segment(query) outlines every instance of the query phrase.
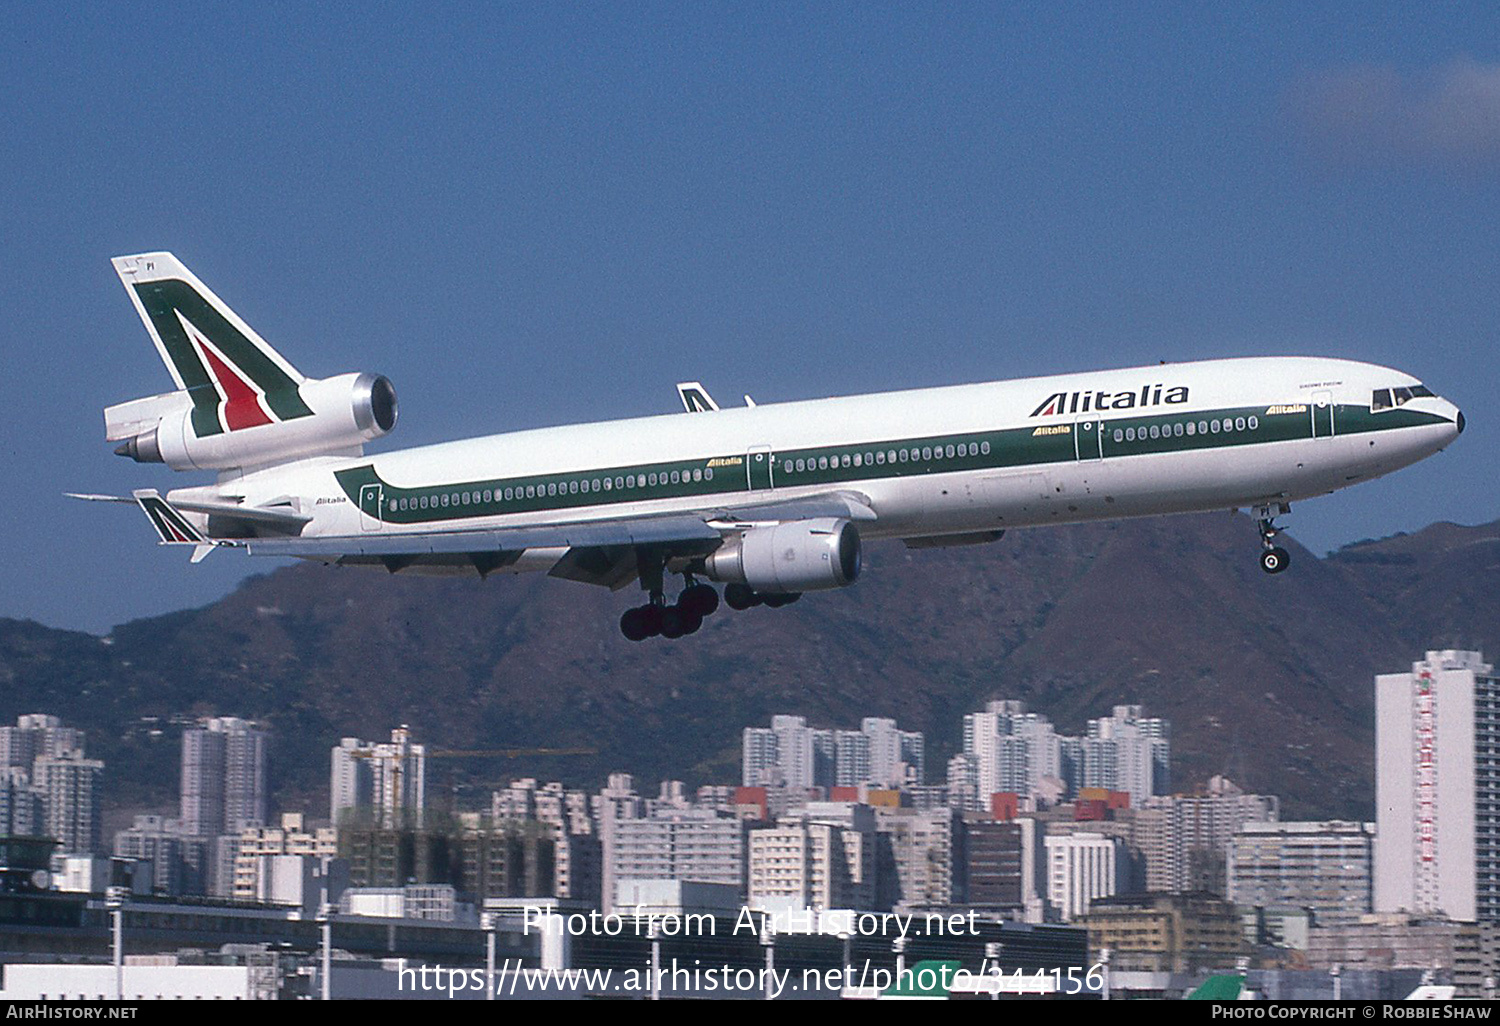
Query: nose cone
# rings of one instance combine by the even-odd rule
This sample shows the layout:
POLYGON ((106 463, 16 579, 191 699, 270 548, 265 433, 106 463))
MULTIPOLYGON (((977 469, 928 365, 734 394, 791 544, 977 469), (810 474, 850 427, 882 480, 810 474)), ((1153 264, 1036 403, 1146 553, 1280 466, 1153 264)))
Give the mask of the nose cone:
POLYGON ((1458 434, 1462 434, 1465 428, 1466 424, 1465 418, 1463 412, 1459 411, 1456 417, 1456 425, 1458 434))

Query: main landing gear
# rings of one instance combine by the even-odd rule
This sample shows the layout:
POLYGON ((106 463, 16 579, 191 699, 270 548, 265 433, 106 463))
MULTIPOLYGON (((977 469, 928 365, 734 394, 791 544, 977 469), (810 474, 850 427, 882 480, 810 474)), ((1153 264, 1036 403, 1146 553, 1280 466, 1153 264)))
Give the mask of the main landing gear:
MULTIPOLYGON (((642 586, 649 596, 647 604, 627 610, 620 619, 620 631, 630 641, 641 641, 654 636, 676 639, 697 632, 706 617, 716 612, 720 604, 719 594, 712 585, 695 581, 690 573, 683 574, 684 586, 673 605, 665 602, 663 561, 648 554, 640 558, 639 567, 642 586)), ((801 597, 799 593, 777 594, 760 594, 742 584, 730 584, 725 588, 724 602, 733 609, 742 610, 763 604, 772 608, 787 605, 801 597)))
POLYGON ((1260 558, 1261 568, 1268 574, 1279 574, 1290 564, 1290 555, 1287 550, 1274 543, 1281 530, 1274 525, 1274 516, 1290 513, 1289 504, 1282 503, 1277 505, 1274 514, 1270 505, 1259 507, 1256 511, 1263 549, 1260 558))

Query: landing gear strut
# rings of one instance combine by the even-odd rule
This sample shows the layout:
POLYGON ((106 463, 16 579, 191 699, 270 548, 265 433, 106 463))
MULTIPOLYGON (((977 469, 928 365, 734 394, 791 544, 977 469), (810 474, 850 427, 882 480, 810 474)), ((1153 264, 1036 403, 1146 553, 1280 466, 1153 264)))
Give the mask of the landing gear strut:
POLYGON ((1274 523, 1274 516, 1290 513, 1289 504, 1279 503, 1274 513, 1270 505, 1259 507, 1256 511, 1263 549, 1260 558, 1261 568, 1268 574, 1277 574, 1286 569, 1290 562, 1290 555, 1287 550, 1275 544, 1275 540, 1280 533, 1280 529, 1274 523))

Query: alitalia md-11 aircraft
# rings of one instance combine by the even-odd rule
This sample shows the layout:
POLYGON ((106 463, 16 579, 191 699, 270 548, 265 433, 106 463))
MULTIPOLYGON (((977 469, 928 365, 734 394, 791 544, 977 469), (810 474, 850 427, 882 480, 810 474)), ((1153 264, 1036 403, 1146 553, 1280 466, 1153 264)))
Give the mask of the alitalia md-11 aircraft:
POLYGON ((185 471, 216 471, 213 484, 95 499, 137 503, 166 544, 190 547, 195 562, 216 547, 394 571, 492 574, 530 571, 620 589, 638 580, 649 600, 623 613, 620 630, 631 640, 692 634, 719 605, 718 581, 731 608, 786 605, 804 592, 845 587, 860 575, 862 538, 900 538, 913 548, 993 542, 1008 528, 1247 507, 1259 518, 1263 570, 1279 574, 1289 563, 1273 520, 1294 502, 1388 473, 1446 448, 1465 428, 1462 412, 1406 373, 1357 361, 1251 357, 793 402, 721 410, 697 383, 678 385, 686 413, 523 431, 366 456, 363 445, 390 432, 398 419, 395 392, 386 378, 362 372, 315 380, 302 374, 168 252, 115 258, 113 263, 176 385, 173 391, 107 408, 106 433, 120 455, 185 471), (665 582, 678 576, 684 585, 669 605, 665 582))

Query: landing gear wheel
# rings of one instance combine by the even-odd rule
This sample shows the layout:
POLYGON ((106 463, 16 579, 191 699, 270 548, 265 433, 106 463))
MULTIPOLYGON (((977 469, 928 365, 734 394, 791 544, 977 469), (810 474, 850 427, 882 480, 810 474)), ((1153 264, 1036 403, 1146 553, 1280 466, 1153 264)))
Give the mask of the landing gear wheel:
POLYGON ((683 635, 690 635, 696 633, 702 626, 704 617, 693 610, 679 610, 680 623, 683 635))
POLYGON ((749 586, 741 583, 732 583, 725 588, 724 601, 730 608, 739 611, 743 611, 761 603, 761 597, 754 592, 749 586))
POLYGON ((1271 547, 1263 552, 1260 558, 1261 568, 1268 574, 1277 574, 1286 569, 1290 561, 1289 553, 1285 549, 1278 547, 1271 547))
POLYGON ((717 592, 711 585, 699 583, 685 588, 678 597, 678 606, 684 610, 696 613, 700 618, 707 617, 717 610, 720 600, 717 592))
POLYGON ((651 607, 634 607, 625 611, 620 620, 620 629, 623 635, 630 641, 637 642, 643 641, 653 633, 650 629, 644 614, 646 609, 651 607))
POLYGON ((669 639, 681 638, 687 632, 685 628, 685 615, 677 606, 661 608, 660 613, 660 633, 662 637, 669 639))

